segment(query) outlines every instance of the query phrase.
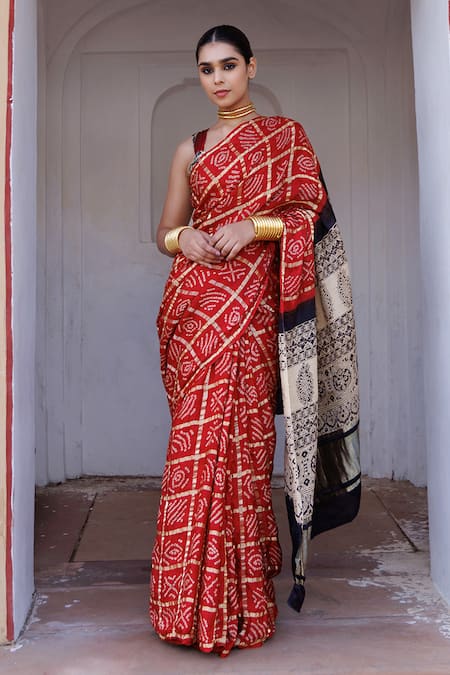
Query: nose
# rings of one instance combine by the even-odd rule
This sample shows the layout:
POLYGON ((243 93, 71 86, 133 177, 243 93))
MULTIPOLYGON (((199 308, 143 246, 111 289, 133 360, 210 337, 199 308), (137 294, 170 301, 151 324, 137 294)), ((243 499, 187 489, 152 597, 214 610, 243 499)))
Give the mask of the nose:
POLYGON ((223 82, 223 78, 221 69, 218 68, 214 70, 214 83, 217 84, 221 83, 223 82))

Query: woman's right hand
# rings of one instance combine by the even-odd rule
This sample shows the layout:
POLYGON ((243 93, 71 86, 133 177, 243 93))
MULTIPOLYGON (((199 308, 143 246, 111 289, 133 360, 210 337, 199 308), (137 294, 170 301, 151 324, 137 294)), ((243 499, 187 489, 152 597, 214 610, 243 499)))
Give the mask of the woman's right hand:
POLYGON ((178 244, 181 251, 185 257, 194 262, 196 262, 208 267, 212 267, 222 263, 224 259, 219 250, 210 244, 210 235, 192 227, 183 230, 178 237, 178 244))

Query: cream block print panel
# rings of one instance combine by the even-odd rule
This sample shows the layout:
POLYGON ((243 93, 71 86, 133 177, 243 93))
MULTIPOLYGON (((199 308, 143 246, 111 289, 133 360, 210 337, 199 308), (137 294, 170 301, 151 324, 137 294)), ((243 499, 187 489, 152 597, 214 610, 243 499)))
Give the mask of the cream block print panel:
MULTIPOLYGON (((160 474, 164 463, 169 425, 166 401, 159 373, 159 356, 155 319, 170 261, 158 253, 153 237, 162 206, 171 157, 178 142, 214 120, 215 110, 208 104, 192 72, 189 54, 84 54, 69 70, 65 91, 66 119, 63 164, 65 205, 74 205, 64 211, 64 315, 66 354, 65 372, 66 408, 66 464, 73 474, 160 474), (72 179, 78 153, 80 163, 78 197, 76 180, 72 179), (79 109, 82 120, 73 112, 79 109)), ((333 151, 328 148, 327 173, 341 199, 339 209, 349 230, 350 164, 348 130, 348 72, 343 52, 301 50, 297 52, 260 54, 260 80, 251 94, 260 111, 266 114, 282 113, 301 119, 317 146, 327 146, 333 132, 333 151), (317 116, 317 96, 312 104, 306 94, 319 76, 326 84, 323 88, 322 114, 317 116), (327 104, 328 95, 334 100, 333 110, 327 104), (334 164, 330 159, 335 156, 340 160, 334 164)), ((278 447, 276 470, 282 472, 282 448, 278 447)))

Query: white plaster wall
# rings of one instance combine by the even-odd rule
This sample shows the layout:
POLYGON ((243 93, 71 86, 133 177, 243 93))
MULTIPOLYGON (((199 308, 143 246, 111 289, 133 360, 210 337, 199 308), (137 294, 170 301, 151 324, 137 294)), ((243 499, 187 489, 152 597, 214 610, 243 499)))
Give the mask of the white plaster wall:
MULTIPOLYGON (((37 227, 36 256, 37 260, 36 281, 36 346, 35 395, 36 403, 35 410, 36 448, 47 447, 47 428, 48 424, 46 387, 47 381, 47 361, 46 357, 47 343, 47 319, 46 315, 47 293, 46 251, 47 247, 46 210, 47 205, 46 154, 46 86, 47 62, 46 35, 46 23, 45 0, 37 0, 37 33, 38 37, 37 54, 38 87, 37 106, 38 111, 37 128, 37 227)), ((40 452, 37 448, 36 457, 36 482, 40 485, 45 484, 49 481, 48 460, 48 452, 40 452)))
MULTIPOLYGON (((358 328, 361 381, 363 469, 371 475, 408 478, 422 485, 425 481, 421 339, 421 286, 417 272, 418 246, 417 165, 408 0, 333 0, 230 3, 208 2, 208 18, 202 23, 204 3, 192 0, 171 3, 112 0, 99 3, 46 0, 44 25, 47 66, 40 79, 45 96, 47 142, 43 131, 40 137, 46 153, 45 203, 40 210, 39 314, 45 323, 38 324, 38 483, 80 474, 84 466, 97 473, 159 472, 163 464, 168 421, 165 399, 159 378, 154 320, 168 262, 157 255, 150 239, 152 204, 148 190, 151 168, 146 160, 153 109, 160 95, 185 78, 195 78, 192 51, 201 31, 216 23, 237 21, 248 32, 261 63, 257 83, 268 81, 282 112, 303 121, 318 152, 345 237, 352 267, 358 328), (130 376, 135 377, 136 389, 125 405, 128 422, 141 431, 111 457, 107 448, 114 406, 105 413, 95 404, 130 376), (108 196, 105 154, 108 140, 113 154, 125 143, 123 177, 128 186, 129 222, 110 207, 118 193, 111 193, 111 204, 94 195, 92 181, 108 196), (138 246, 128 239, 129 262, 107 253, 108 227, 112 227, 111 247, 120 250, 121 217, 125 228, 137 233, 138 246), (332 76, 333 63, 324 71, 319 57, 334 54, 346 64, 332 76), (142 355, 142 372, 134 374, 126 360, 136 346, 142 355), (91 439, 103 437, 102 451, 92 440, 85 465, 84 430, 89 427, 91 439), (101 310, 111 316, 107 298, 115 296, 118 321, 109 325, 101 310), (117 286, 103 274, 108 265, 119 274, 117 286), (102 365, 107 330, 109 355, 102 375, 96 368, 102 365), (87 371, 89 381, 78 366, 85 359, 96 367, 87 371), (92 143, 83 141, 83 133, 100 151, 94 156, 92 143), (122 329, 132 321, 134 336, 122 329), (97 88, 90 68, 98 68, 97 88), (113 373, 111 367, 122 361, 122 368, 113 373), (124 311, 126 294, 133 298, 124 311), (114 62, 118 80, 114 91, 114 62), (139 384, 143 376, 152 385, 139 384), (86 324, 86 308, 92 312, 86 324), (95 252, 100 263, 95 271, 95 252)), ((185 127, 191 116, 181 114, 177 126, 180 138, 213 119, 213 111, 197 96, 190 105, 197 121, 195 129, 185 127)), ((164 157, 157 156, 162 176, 177 138, 170 133, 164 157)), ((109 177, 119 190, 120 165, 113 161, 109 177)), ((281 453, 277 454, 276 469, 281 471, 281 453)))
POLYGON ((36 0, 16 0, 15 5, 12 148, 11 156, 12 196, 13 350, 13 527, 12 531, 13 561, 14 628, 17 636, 27 616, 34 588, 33 567, 34 495, 35 473, 34 375, 35 367, 36 254, 36 128, 37 70, 36 65, 37 35, 36 0))
POLYGON ((444 597, 450 602, 450 494, 448 486, 450 467, 448 424, 450 397, 450 355, 448 347, 450 332, 449 300, 450 296, 450 124, 450 62, 447 0, 411 0, 418 143, 420 166, 420 203, 421 249, 424 307, 425 397, 428 461, 428 485, 432 578, 444 597))

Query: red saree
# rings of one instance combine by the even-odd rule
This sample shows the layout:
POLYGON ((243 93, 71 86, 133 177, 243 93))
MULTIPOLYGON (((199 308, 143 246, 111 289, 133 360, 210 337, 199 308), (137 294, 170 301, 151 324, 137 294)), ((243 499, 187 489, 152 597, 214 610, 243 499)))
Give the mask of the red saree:
MULTIPOLYGON (((281 555, 271 501, 270 483, 275 443, 274 417, 279 377, 277 337, 281 316, 286 329, 297 309, 314 302, 315 288, 313 232, 328 197, 320 179, 318 162, 300 124, 281 117, 258 117, 235 128, 225 139, 196 158, 190 177, 195 226, 211 233, 222 224, 241 220, 254 213, 272 213, 282 216, 286 227, 282 243, 254 242, 243 249, 235 260, 212 269, 188 261, 182 254, 176 255, 165 290, 157 322, 160 341, 162 375, 168 398, 172 421, 152 563, 150 617, 157 633, 163 639, 226 655, 232 647, 260 646, 274 631, 276 609, 272 577, 280 571, 281 555)), ((309 494, 314 494, 314 476, 304 495, 292 502, 300 529, 308 527, 301 513, 307 513, 309 494)), ((289 404, 289 396, 283 392, 284 405, 289 404)))

